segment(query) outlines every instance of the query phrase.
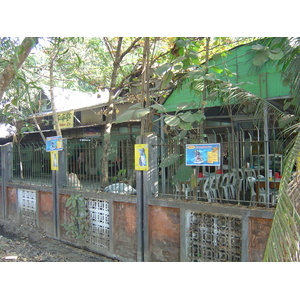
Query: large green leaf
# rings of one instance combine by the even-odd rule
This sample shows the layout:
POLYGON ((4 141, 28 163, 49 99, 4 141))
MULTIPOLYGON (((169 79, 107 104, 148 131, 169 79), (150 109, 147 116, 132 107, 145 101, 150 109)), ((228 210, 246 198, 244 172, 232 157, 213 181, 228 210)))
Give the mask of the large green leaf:
POLYGON ((201 111, 199 111, 193 115, 194 120, 199 123, 202 123, 205 119, 206 118, 203 112, 201 111))
POLYGON ((180 118, 179 118, 176 116, 166 116, 164 120, 166 124, 172 127, 177 126, 180 122, 180 118))
POLYGON ((277 48, 278 49, 270 50, 269 55, 269 57, 273 60, 277 60, 281 59, 284 55, 283 51, 281 49, 277 48))
POLYGON ((192 123, 186 122, 185 122, 181 120, 179 124, 178 125, 179 128, 183 130, 191 130, 192 128, 192 123))
POLYGON ((159 166, 161 168, 163 168, 168 167, 172 165, 176 162, 177 162, 180 156, 179 154, 175 153, 173 154, 172 154, 162 160, 159 166))
POLYGON ((137 103, 133 105, 128 108, 130 110, 135 109, 133 110, 140 109, 142 108, 142 104, 141 103, 137 103))
POLYGON ((177 172, 172 179, 172 182, 175 183, 181 181, 185 182, 186 181, 190 180, 191 177, 193 173, 193 171, 192 167, 188 166, 184 165, 186 164, 181 164, 178 169, 177 172))
POLYGON ((254 55, 253 60, 253 64, 258 67, 263 65, 264 63, 268 61, 269 57, 269 55, 268 51, 257 51, 254 55))
POLYGON ((219 74, 223 72, 223 69, 221 69, 215 66, 211 66, 213 67, 210 67, 213 71, 219 74))
POLYGON ((133 116, 135 120, 136 118, 138 119, 150 113, 150 109, 148 108, 144 108, 136 110, 133 116))
POLYGON ((161 75, 168 70, 171 66, 171 65, 170 63, 166 63, 162 65, 157 68, 156 68, 155 72, 157 75, 161 75))
POLYGON ((183 110, 189 107, 190 107, 190 103, 188 102, 185 102, 178 104, 176 108, 178 109, 176 110, 183 110))
POLYGON ((157 111, 164 112, 167 110, 160 104, 154 103, 156 104, 151 105, 150 107, 157 110, 157 111))
POLYGON ((188 111, 178 116, 180 117, 182 121, 191 123, 195 121, 195 120, 192 113, 189 111, 188 111))
POLYGON ((116 116, 116 123, 120 123, 127 122, 133 119, 134 117, 135 110, 133 109, 128 109, 128 110, 121 114, 116 116))
POLYGON ((167 71, 164 75, 162 79, 162 83, 161 87, 162 89, 166 87, 170 82, 171 81, 173 76, 173 72, 171 71, 167 71))

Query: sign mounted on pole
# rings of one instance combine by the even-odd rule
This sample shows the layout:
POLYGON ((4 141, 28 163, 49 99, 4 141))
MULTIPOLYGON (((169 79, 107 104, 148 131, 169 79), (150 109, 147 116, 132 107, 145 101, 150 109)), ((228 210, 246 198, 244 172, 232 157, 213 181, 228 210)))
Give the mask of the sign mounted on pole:
POLYGON ((47 137, 46 140, 46 152, 56 151, 60 151, 63 150, 62 136, 55 136, 51 137, 47 137))
POLYGON ((146 171, 149 169, 148 161, 148 144, 135 144, 135 170, 146 171))
POLYGON ((52 170, 54 171, 58 171, 59 170, 58 165, 58 151, 51 151, 50 153, 51 169, 52 170))
POLYGON ((215 143, 213 144, 187 144, 186 147, 186 165, 189 166, 220 166, 221 164, 220 145, 219 143, 215 143))

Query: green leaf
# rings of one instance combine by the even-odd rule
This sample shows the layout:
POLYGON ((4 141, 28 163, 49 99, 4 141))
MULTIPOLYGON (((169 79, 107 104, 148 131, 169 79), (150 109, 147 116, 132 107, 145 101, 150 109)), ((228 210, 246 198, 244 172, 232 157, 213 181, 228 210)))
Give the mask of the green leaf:
POLYGON ((192 128, 192 124, 187 122, 181 121, 180 122, 178 125, 179 127, 180 128, 184 130, 191 130, 192 128))
POLYGON ((199 111, 193 115, 195 121, 199 123, 201 123, 205 120, 205 116, 203 112, 201 111, 199 111))
POLYGON ((162 83, 161 87, 162 89, 166 87, 170 82, 171 81, 173 76, 173 72, 171 71, 169 71, 165 73, 162 79, 162 83))
POLYGON ((157 75, 161 75, 168 70, 171 66, 171 64, 169 63, 165 63, 164 65, 160 66, 157 68, 156 68, 155 72, 157 75))
POLYGON ((150 109, 148 108, 142 108, 144 109, 139 109, 135 111, 134 116, 133 114, 134 119, 138 118, 138 119, 150 113, 150 109))
POLYGON ((128 122, 128 121, 132 120, 134 115, 135 111, 134 109, 130 109, 126 111, 120 115, 117 115, 116 118, 116 123, 128 122))
POLYGON ((265 49, 265 47, 259 44, 254 45, 252 46, 252 50, 255 50, 260 51, 265 49))
POLYGON ((174 65, 185 60, 187 58, 183 56, 180 56, 177 58, 172 62, 173 64, 174 65))
POLYGON ((188 56, 190 58, 196 60, 198 59, 198 55, 195 53, 189 53, 188 56))
POLYGON ((172 127, 176 126, 180 123, 180 119, 176 116, 166 116, 164 120, 166 124, 172 127))
POLYGON ((162 160, 159 166, 161 168, 163 168, 168 167, 172 165, 176 162, 177 162, 180 157, 180 155, 176 153, 175 153, 173 154, 172 154, 162 160))
POLYGON ((184 110, 190 107, 190 103, 188 102, 182 102, 184 103, 179 103, 176 108, 178 109, 176 110, 184 110))
POLYGON ((192 113, 189 111, 186 112, 179 116, 182 121, 191 123, 195 121, 195 120, 192 113))
POLYGON ((160 104, 156 104, 158 103, 151 105, 150 107, 157 110, 158 111, 166 112, 165 111, 166 109, 160 104))
POLYGON ((283 51, 281 49, 277 48, 278 49, 270 50, 269 55, 270 59, 274 60, 278 60, 282 58, 284 55, 283 51))
POLYGON ((182 130, 179 135, 179 139, 181 140, 185 138, 187 134, 187 131, 186 130, 182 130))
POLYGON ((215 66, 211 66, 213 67, 210 67, 213 71, 219 74, 223 72, 223 69, 221 69, 215 66))
POLYGON ((137 109, 141 109, 142 108, 142 104, 141 103, 137 103, 133 105, 128 108, 128 110, 137 109))
POLYGON ((253 58, 253 64, 258 67, 263 65, 264 63, 268 61, 269 57, 269 55, 267 51, 259 51, 256 53, 255 54, 253 58))
POLYGON ((185 47, 186 46, 186 42, 184 40, 180 39, 179 39, 175 42, 177 47, 185 47))

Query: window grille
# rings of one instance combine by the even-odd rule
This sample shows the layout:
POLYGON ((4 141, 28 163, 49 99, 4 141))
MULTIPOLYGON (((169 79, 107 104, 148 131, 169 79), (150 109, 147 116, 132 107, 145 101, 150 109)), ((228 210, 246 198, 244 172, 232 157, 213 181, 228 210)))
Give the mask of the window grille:
POLYGON ((215 261, 222 262, 229 261, 236 262, 241 260, 241 242, 242 236, 241 231, 241 218, 225 215, 194 212, 189 212, 189 223, 190 223, 188 239, 188 260, 195 262, 215 261))
POLYGON ((103 248, 108 250, 109 246, 109 201, 87 198, 85 199, 88 210, 89 219, 90 227, 86 242, 92 246, 103 249, 103 248))
POLYGON ((22 189, 18 189, 18 200, 21 218, 22 223, 30 225, 36 225, 36 217, 37 219, 36 211, 37 213, 36 204, 36 191, 32 190, 22 189))

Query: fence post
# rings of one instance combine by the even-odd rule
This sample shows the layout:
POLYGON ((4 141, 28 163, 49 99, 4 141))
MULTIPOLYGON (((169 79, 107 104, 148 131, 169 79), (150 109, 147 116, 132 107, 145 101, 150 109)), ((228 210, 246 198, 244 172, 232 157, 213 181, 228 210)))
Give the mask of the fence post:
POLYGON ((158 183, 157 160, 157 136, 154 134, 150 134, 146 136, 141 136, 137 137, 136 142, 138 144, 148 144, 148 164, 149 168, 148 171, 137 171, 137 175, 136 179, 137 183, 137 250, 137 261, 149 261, 148 229, 148 202, 149 198, 158 196, 158 183))
POLYGON ((12 168, 13 148, 13 143, 10 142, 2 146, 1 147, 1 160, 2 164, 1 164, 2 184, 2 215, 4 220, 6 219, 7 211, 6 190, 7 182, 11 180, 12 176, 12 168))
POLYGON ((59 167, 58 171, 52 171, 52 185, 53 213, 54 233, 54 237, 58 239, 60 238, 60 220, 59 199, 59 189, 66 185, 67 175, 67 140, 63 138, 63 150, 58 152, 58 163, 59 167))

